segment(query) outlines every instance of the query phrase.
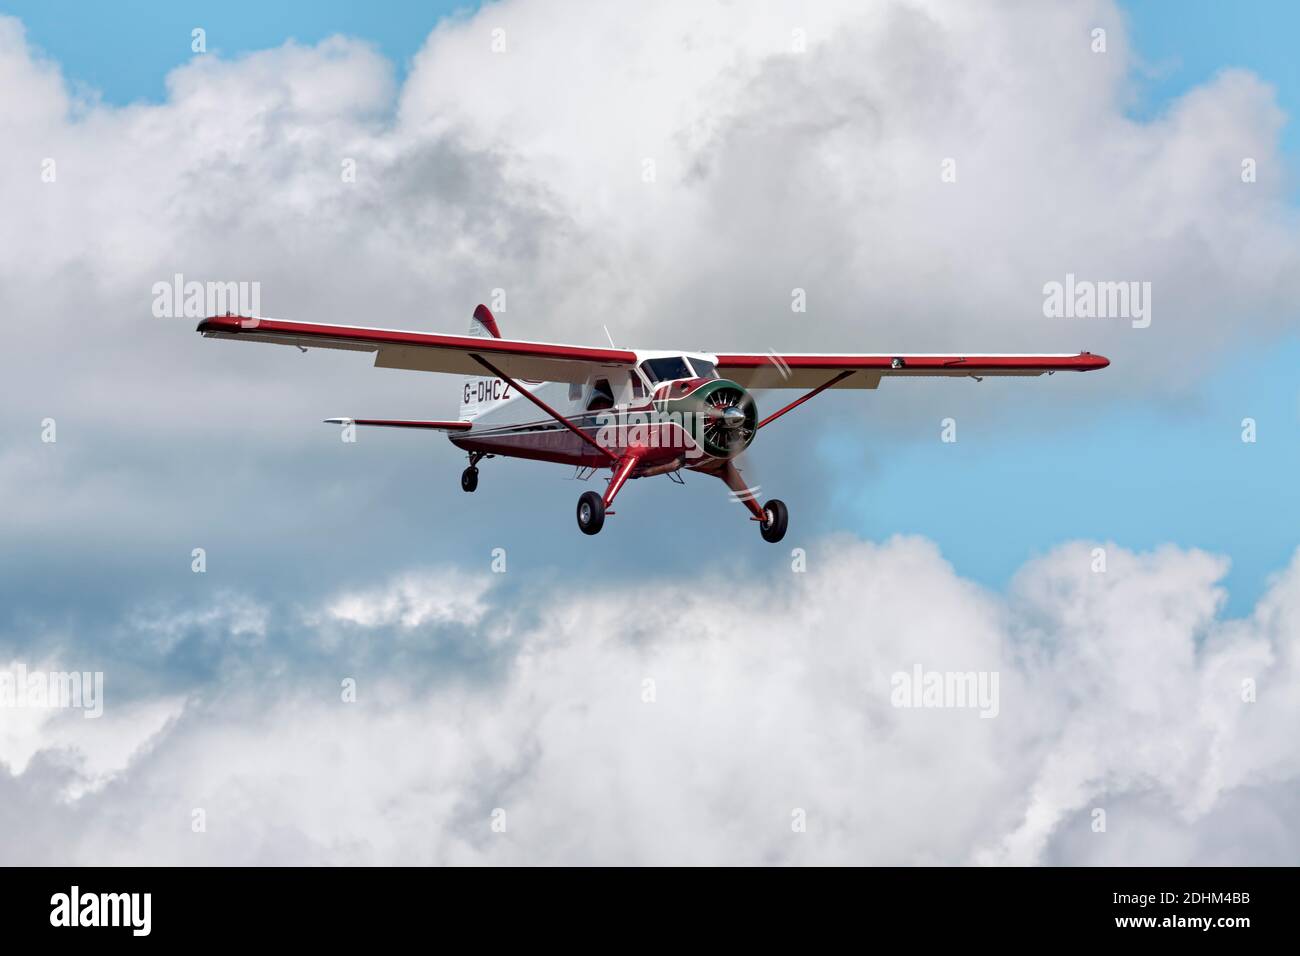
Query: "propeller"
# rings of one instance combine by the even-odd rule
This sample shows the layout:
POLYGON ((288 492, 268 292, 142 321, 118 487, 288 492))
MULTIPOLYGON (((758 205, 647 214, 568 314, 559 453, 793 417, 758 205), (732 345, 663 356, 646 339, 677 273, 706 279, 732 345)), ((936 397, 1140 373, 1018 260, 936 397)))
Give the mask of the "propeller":
POLYGON ((763 500, 758 475, 757 458, 749 453, 748 448, 757 430, 757 404, 751 393, 759 389, 779 387, 792 376, 788 364, 776 351, 768 351, 768 362, 752 371, 745 394, 750 409, 754 411, 755 421, 749 434, 738 434, 737 438, 743 437, 744 444, 740 446, 739 452, 731 457, 733 465, 742 476, 753 498, 761 504, 763 500))
MULTIPOLYGON (((757 403, 750 393, 738 385, 728 382, 712 390, 705 400, 705 421, 703 429, 706 445, 731 459, 735 468, 740 471, 740 460, 757 433, 757 403)), ((745 464, 750 473, 745 480, 751 496, 760 501, 760 487, 754 479, 753 471, 745 464)))
POLYGON ((757 430, 757 408, 755 400, 748 392, 736 385, 726 383, 712 390, 705 399, 705 420, 703 428, 706 443, 734 458, 750 444, 757 430))

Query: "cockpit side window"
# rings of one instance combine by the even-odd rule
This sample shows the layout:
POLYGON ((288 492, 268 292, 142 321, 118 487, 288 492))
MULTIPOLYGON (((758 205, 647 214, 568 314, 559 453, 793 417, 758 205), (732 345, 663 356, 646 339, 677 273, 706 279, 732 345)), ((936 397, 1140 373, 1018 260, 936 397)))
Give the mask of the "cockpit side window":
POLYGON ((644 382, 640 375, 634 368, 629 371, 629 378, 631 386, 631 392, 633 399, 643 399, 646 395, 646 390, 644 382))
POLYGON ((689 360, 695 371, 696 377, 706 379, 714 379, 718 377, 714 364, 700 358, 693 357, 689 360))
POLYGON ((670 356, 661 358, 647 359, 640 366, 652 384, 656 384, 662 381, 667 381, 690 378, 692 374, 683 357, 677 356, 670 356))
POLYGON ((614 404, 613 392, 608 380, 604 378, 597 378, 593 384, 592 393, 587 406, 587 411, 597 411, 613 408, 614 404))

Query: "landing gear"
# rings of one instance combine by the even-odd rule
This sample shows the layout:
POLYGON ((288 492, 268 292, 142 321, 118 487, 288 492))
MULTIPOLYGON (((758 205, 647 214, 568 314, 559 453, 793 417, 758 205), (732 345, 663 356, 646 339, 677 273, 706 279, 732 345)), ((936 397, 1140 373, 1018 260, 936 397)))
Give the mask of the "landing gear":
POLYGON ((469 457, 469 465, 463 472, 461 478, 461 485, 463 492, 472 493, 476 490, 478 483, 478 462, 485 457, 493 457, 481 452, 470 452, 469 457))
POLYGON ((602 496, 593 491, 588 491, 581 496, 577 506, 576 515, 579 528, 584 534, 591 535, 597 534, 603 526, 605 515, 605 504, 602 496))
POLYGON ((732 461, 727 461, 722 468, 714 473, 726 483, 732 492, 733 499, 745 505, 752 515, 752 520, 760 522, 760 531, 764 540, 770 543, 777 543, 783 539, 787 530, 788 512, 785 504, 778 499, 772 499, 760 508, 758 501, 759 486, 749 486, 742 477, 738 469, 732 461))
POLYGON ((586 535, 595 535, 602 529, 606 514, 615 513, 607 510, 613 503, 618 493, 636 469, 642 458, 642 452, 633 450, 617 461, 611 479, 603 496, 593 491, 586 492, 580 497, 577 508, 577 519, 580 530, 586 535))
POLYGON ((785 504, 778 499, 772 499, 763 506, 763 516, 760 523, 760 531, 764 540, 770 543, 776 543, 782 540, 786 532, 788 520, 788 510, 785 504))

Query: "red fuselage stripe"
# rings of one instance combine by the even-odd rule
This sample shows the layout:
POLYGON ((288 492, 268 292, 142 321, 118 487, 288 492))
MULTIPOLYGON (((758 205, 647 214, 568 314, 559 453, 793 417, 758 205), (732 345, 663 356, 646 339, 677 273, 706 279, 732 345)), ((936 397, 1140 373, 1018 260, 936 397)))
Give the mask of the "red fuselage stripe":
POLYGON ((598 443, 575 425, 567 418, 502 372, 481 356, 474 353, 471 357, 494 375, 508 383, 545 412, 611 461, 617 461, 617 457, 611 452, 598 443))

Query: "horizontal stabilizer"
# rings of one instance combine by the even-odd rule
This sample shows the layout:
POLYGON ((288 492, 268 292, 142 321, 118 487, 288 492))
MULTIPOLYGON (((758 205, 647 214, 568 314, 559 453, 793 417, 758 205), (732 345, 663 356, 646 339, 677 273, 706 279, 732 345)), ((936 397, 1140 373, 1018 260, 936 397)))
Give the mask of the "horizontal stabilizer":
POLYGON ((324 421, 328 423, 345 425, 350 424, 358 425, 421 429, 449 432, 459 432, 468 431, 472 426, 472 422, 460 421, 426 421, 332 418, 324 421))

